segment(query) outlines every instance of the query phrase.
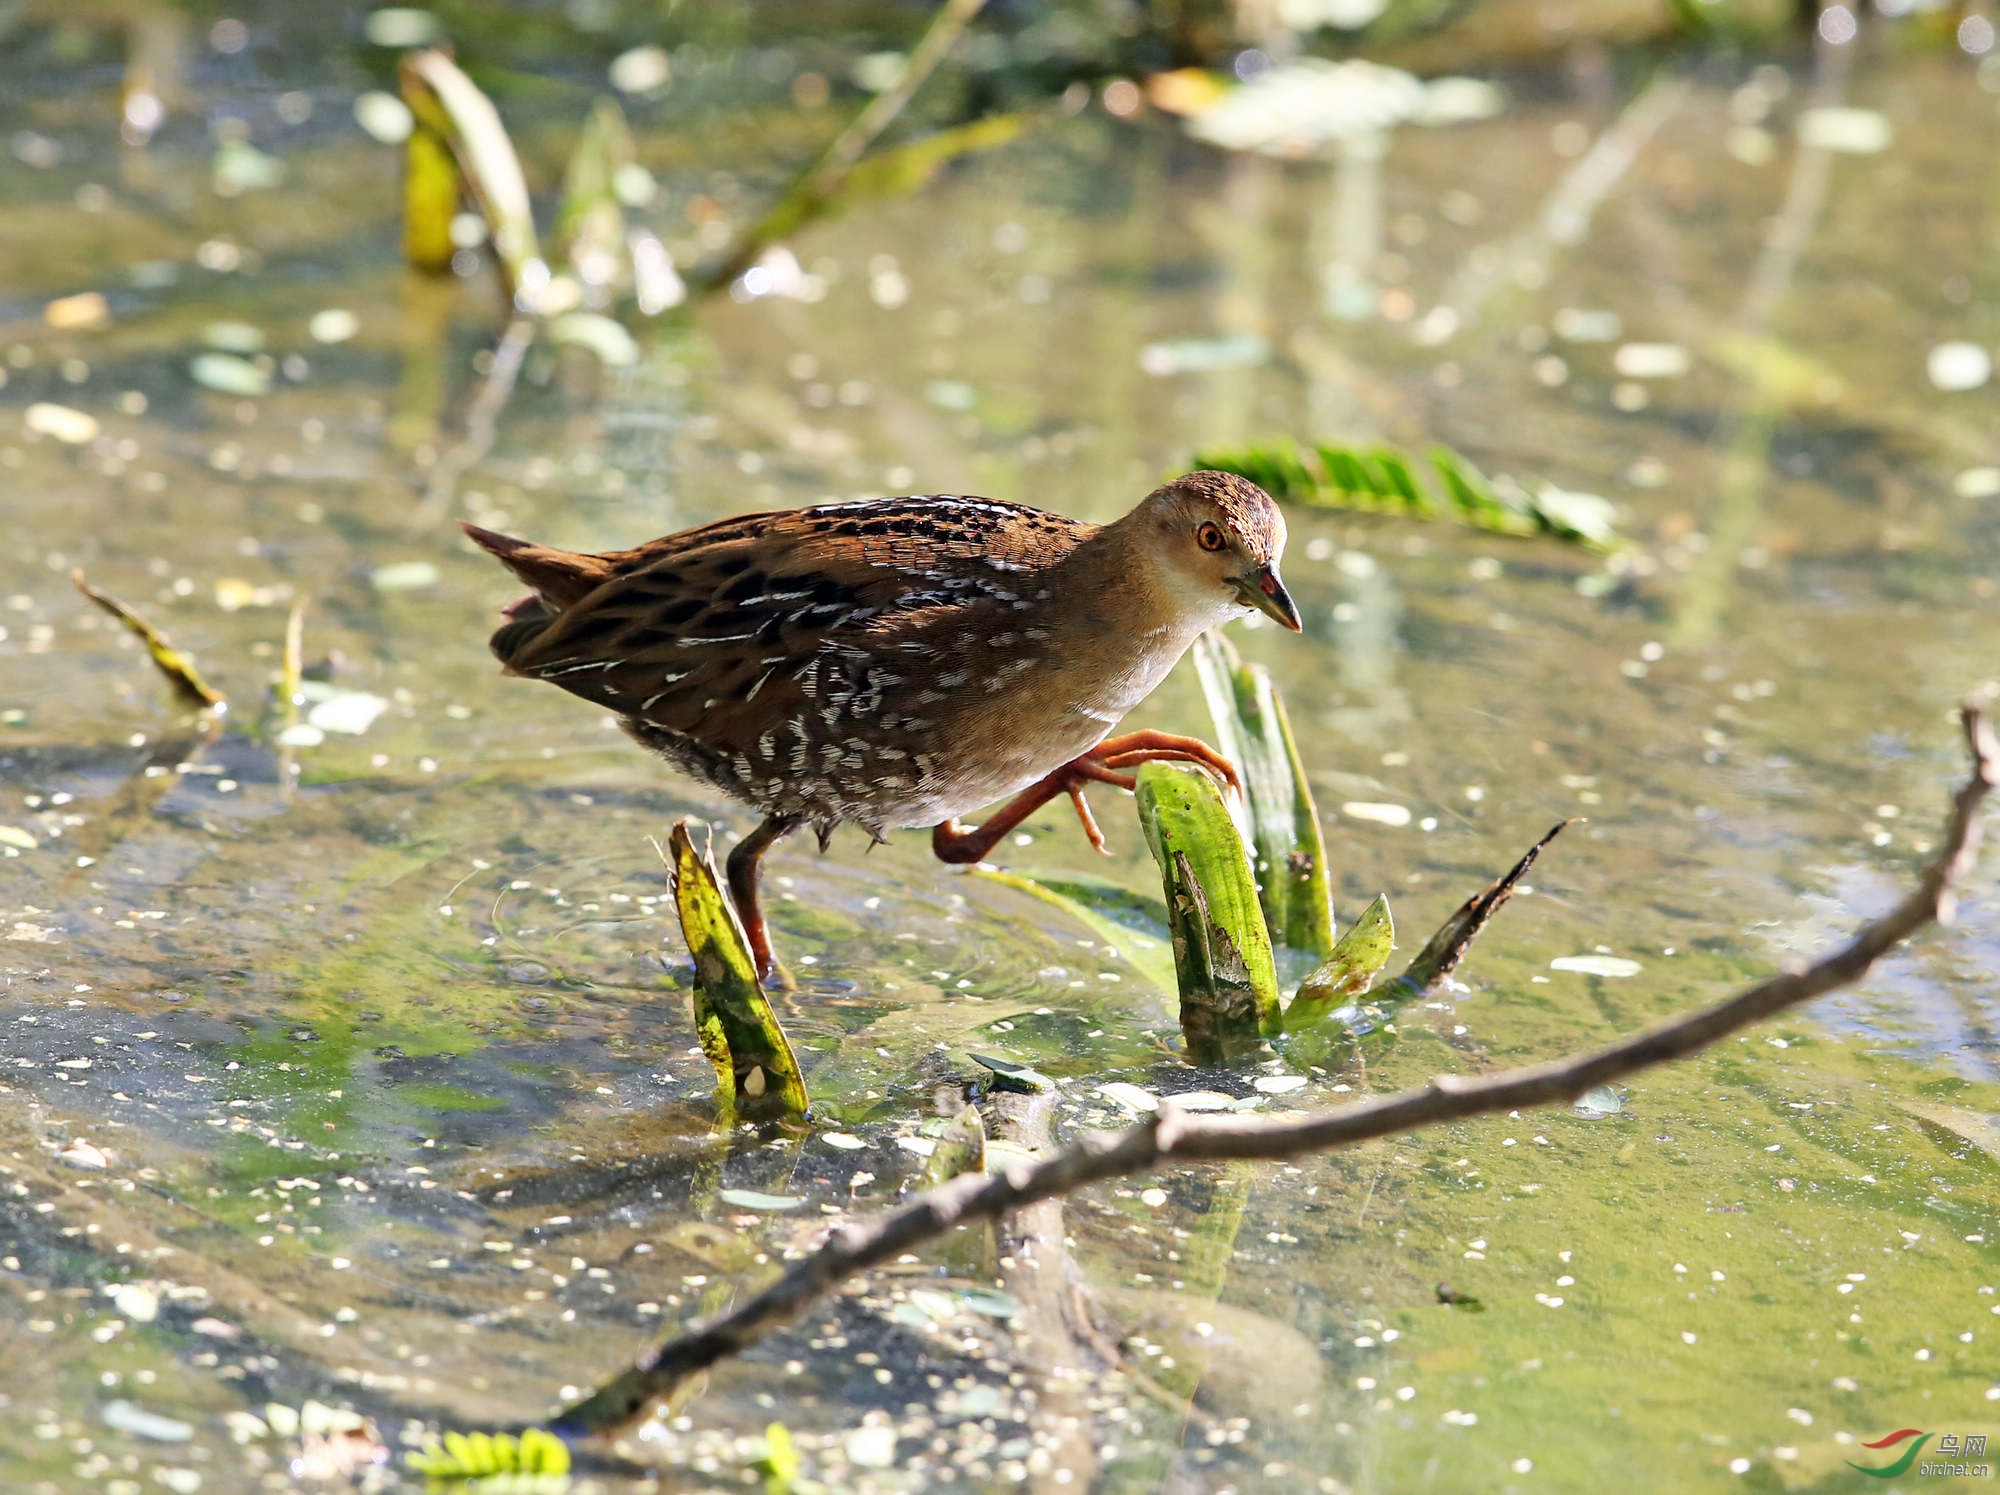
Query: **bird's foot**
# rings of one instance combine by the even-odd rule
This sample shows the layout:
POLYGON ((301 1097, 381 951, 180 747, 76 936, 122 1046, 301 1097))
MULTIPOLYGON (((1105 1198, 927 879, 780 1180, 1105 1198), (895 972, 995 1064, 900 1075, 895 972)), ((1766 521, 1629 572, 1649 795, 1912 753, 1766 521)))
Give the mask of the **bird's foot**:
POLYGON ((1088 786, 1102 783, 1130 791, 1136 785, 1135 775, 1129 771, 1144 763, 1158 761, 1189 762, 1206 769, 1240 792, 1242 783, 1234 765, 1212 748, 1195 738, 1148 730, 1109 739, 1055 770, 1019 794, 977 827, 967 828, 952 819, 934 828, 933 852, 942 861, 956 865, 983 861, 1003 838, 1038 810, 1060 796, 1068 795, 1092 847, 1101 853, 1110 852, 1083 792, 1088 786))

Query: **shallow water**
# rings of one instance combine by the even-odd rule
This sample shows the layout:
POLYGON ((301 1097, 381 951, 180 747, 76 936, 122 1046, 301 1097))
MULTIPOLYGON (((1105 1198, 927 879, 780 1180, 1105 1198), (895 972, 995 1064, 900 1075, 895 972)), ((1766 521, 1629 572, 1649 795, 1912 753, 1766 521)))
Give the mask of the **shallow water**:
MULTIPOLYGON (((394 156, 351 123, 385 58, 330 22, 263 19, 245 54, 191 41, 184 99, 148 150, 116 146, 116 48, 29 26, 0 89, 0 131, 40 164, 2 169, 0 467, 12 544, 0 562, 0 1023, 0 1471, 9 1490, 290 1488, 286 1446, 229 1415, 313 1400, 365 1410, 383 1430, 533 1420, 670 1328, 739 1297, 837 1213, 884 1207, 922 1162, 903 1146, 972 1073, 967 1050, 1026 1058, 1066 1084, 1058 1129, 1122 1120, 1098 1083, 1251 1093, 1251 1070, 1193 1074, 1173 1060, 1168 997, 1049 908, 931 862, 919 837, 778 851, 775 930, 804 984, 783 1009, 819 1106, 814 1133, 718 1136, 654 837, 685 814, 740 833, 750 818, 666 774, 580 702, 496 675, 483 641, 510 586, 447 522, 455 513, 574 548, 608 548, 742 509, 886 492, 973 491, 1108 519, 1202 445, 1286 435, 1449 443, 1486 469, 1612 497, 1636 549, 1617 559, 1449 529, 1295 510, 1287 571, 1307 632, 1237 631, 1282 682, 1327 824, 1342 918, 1387 890, 1409 946, 1557 818, 1581 814, 1459 974, 1465 984, 1266 1103, 1272 1110, 1575 1049, 1722 995, 1889 904, 1923 858, 1960 761, 1949 709, 1992 669, 2000 543, 1992 388, 1942 394, 1925 375, 1936 344, 1993 337, 1995 102, 1963 57, 1871 50, 1815 85, 1891 121, 1886 152, 1824 155, 1794 143, 1814 58, 1596 60, 1514 77, 1499 118, 1395 134, 1381 162, 1281 163, 1192 145, 1169 120, 1039 112, 1017 144, 965 161, 910 198, 858 204, 796 242, 823 300, 716 300, 639 328, 636 368, 537 346, 490 449, 441 487, 500 323, 491 273, 428 285, 398 269, 394 156), (307 594, 306 660, 384 707, 364 731, 279 753, 259 727, 289 604, 307 594), (153 616, 233 698, 227 734, 204 745, 168 705, 140 650, 68 586, 72 566, 153 616), (270 393, 216 394, 188 376, 221 320, 261 332, 270 393), (240 118, 285 182, 218 197, 203 119, 240 118), (1154 376, 1152 344, 1264 337, 1254 366, 1154 376), (27 429, 37 401, 87 412, 101 432, 78 446, 27 429), (1684 376, 1621 379, 1619 348, 1682 346, 1684 376), (105 326, 48 328, 47 301, 98 289, 105 326), (186 1424, 164 1443, 106 1423, 118 1400, 186 1424), (1639 962, 1625 980, 1551 969, 1586 952, 1639 962), (330 307, 354 313, 352 340, 318 343, 308 323, 330 307), (759 1214, 723 1190, 800 1197, 796 1211, 759 1214), (1385 802, 1411 811, 1401 828, 1341 810, 1385 802), (1762 100, 1771 160, 1741 134, 1762 100)), ((1269 1490, 1839 1488, 1857 1444, 1897 1428, 1995 1434, 1995 943, 1990 869, 1949 929, 1891 960, 1862 988, 1631 1086, 1616 1114, 1503 1117, 1280 1167, 1180 1170, 1070 1202, 1072 1250, 1158 1394, 1047 1391, 1034 1348, 939 1292, 991 1274, 972 1243, 950 1242, 724 1369, 641 1449, 666 1489, 736 1483, 765 1422, 783 1419, 835 1487, 1002 1486, 1269 1490)), ((794 56, 769 52, 682 76, 633 115, 669 244, 697 249, 696 214, 746 218, 827 127, 784 100, 794 56)), ((599 83, 596 64, 490 81, 545 186, 599 83)), ((1100 795, 1110 861, 1051 812, 1009 866, 1158 886, 1130 812, 1100 795)), ((1206 728, 1192 673, 1179 672, 1134 724, 1206 728)))

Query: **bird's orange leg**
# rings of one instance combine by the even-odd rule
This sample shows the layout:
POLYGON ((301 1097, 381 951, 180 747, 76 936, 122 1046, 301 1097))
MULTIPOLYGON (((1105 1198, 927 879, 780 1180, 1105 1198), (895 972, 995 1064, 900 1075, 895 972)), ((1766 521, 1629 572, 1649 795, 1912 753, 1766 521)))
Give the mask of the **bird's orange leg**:
POLYGON ((1058 768, 1010 800, 978 827, 966 828, 954 819, 934 827, 933 853, 945 863, 964 864, 984 861, 1001 840, 1031 815, 1061 795, 1069 795, 1092 847, 1103 853, 1108 849, 1082 792, 1091 783, 1106 783, 1129 791, 1136 784, 1133 774, 1123 771, 1151 761, 1190 762, 1211 771, 1233 789, 1241 790, 1241 781, 1233 764, 1199 739, 1156 731, 1141 731, 1110 739, 1058 768))
POLYGON ((792 832, 800 823, 798 817, 774 814, 768 817, 733 847, 726 861, 726 877, 731 898, 743 927, 755 964, 758 981, 768 984, 777 968, 772 953, 767 927, 761 911, 758 887, 762 857, 771 845, 792 832))

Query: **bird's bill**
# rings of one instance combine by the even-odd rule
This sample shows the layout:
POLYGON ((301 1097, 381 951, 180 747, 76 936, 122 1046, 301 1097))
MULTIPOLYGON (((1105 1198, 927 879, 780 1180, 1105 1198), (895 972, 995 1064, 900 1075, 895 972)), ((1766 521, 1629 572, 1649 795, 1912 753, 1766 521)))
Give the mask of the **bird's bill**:
POLYGON ((1291 631, 1301 632, 1302 624, 1298 610, 1273 564, 1264 566, 1239 578, 1236 583, 1239 598, 1245 605, 1264 613, 1291 631))

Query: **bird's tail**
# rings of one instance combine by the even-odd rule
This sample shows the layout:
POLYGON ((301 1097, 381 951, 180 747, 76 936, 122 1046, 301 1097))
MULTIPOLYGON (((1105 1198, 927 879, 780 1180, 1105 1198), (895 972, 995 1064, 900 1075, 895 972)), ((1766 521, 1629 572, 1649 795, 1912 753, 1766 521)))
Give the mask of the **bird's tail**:
MULTIPOLYGON (((533 591, 550 613, 559 613, 578 601, 614 574, 611 563, 603 557, 558 549, 497 533, 461 520, 461 528, 478 545, 499 560, 533 591)), ((522 607, 516 604, 507 611, 513 616, 522 607)))
POLYGON ((540 545, 461 521, 461 527, 475 543, 506 565, 533 592, 503 609, 506 621, 489 640, 493 652, 511 672, 514 659, 530 646, 560 613, 577 602, 612 575, 612 565, 602 557, 540 545))

